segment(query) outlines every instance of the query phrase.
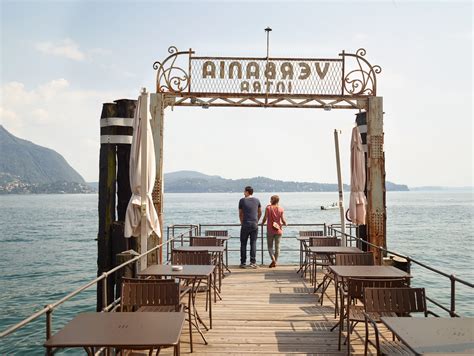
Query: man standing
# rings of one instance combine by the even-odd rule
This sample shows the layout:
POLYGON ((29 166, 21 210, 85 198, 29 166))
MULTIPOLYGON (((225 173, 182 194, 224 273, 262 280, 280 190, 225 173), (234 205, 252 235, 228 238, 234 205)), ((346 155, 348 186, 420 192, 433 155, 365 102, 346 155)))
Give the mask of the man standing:
POLYGON ((241 224, 240 239, 241 244, 240 253, 240 268, 246 268, 247 250, 247 242, 250 236, 250 268, 257 268, 256 261, 256 246, 258 231, 258 222, 262 214, 260 200, 254 197, 253 196, 253 187, 247 186, 244 191, 244 198, 241 198, 239 202, 239 216, 241 224))

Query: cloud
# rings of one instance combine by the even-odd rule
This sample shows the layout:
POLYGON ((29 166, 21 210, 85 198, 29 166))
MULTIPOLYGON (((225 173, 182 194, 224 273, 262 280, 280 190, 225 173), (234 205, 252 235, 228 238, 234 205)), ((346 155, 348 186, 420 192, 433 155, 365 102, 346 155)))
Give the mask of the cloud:
POLYGON ((87 180, 97 180, 98 170, 98 150, 100 143, 100 116, 103 103, 126 97, 131 98, 136 97, 136 91, 115 91, 80 90, 76 88, 65 78, 59 78, 41 84, 34 88, 28 88, 21 82, 9 82, 0 87, 0 96, 2 103, 0 109, 0 123, 9 131, 16 136, 55 150, 63 156, 87 180))
POLYGON ((51 55, 68 58, 77 61, 82 61, 86 59, 86 55, 79 49, 79 45, 70 39, 65 39, 58 42, 42 42, 36 43, 35 48, 41 52, 46 54, 51 55))

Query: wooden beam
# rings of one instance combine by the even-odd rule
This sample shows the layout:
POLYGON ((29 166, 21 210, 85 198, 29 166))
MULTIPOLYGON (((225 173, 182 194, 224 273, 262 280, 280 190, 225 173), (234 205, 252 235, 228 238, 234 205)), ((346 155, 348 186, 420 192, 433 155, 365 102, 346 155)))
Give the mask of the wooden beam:
MULTIPOLYGON (((156 174, 156 178, 154 188, 152 195, 155 208, 157 212, 160 224, 161 239, 156 234, 152 234, 149 243, 151 248, 159 244, 163 241, 163 179, 164 175, 163 170, 163 152, 164 130, 164 108, 165 104, 164 99, 164 94, 150 94, 150 101, 152 117, 151 126, 153 135, 155 150, 156 174)), ((154 263, 162 263, 162 247, 157 252, 157 256, 152 256, 154 263)))
MULTIPOLYGON (((385 159, 383 147, 384 138, 383 125, 383 101, 382 97, 369 97, 368 101, 367 122, 368 165, 367 190, 368 207, 367 212, 368 239, 370 243, 386 248, 386 208, 385 169, 385 159)), ((374 255, 378 263, 382 264, 382 255, 379 250, 373 248, 374 255)))

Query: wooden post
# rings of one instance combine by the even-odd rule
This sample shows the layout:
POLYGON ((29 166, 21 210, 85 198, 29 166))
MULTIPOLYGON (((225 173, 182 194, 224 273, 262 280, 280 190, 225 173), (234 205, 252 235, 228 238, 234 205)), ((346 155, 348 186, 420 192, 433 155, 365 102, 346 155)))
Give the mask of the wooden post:
MULTIPOLYGON (((129 278, 136 278, 136 263, 133 264, 130 264, 123 268, 116 273, 116 298, 120 297, 121 293, 121 285, 122 277, 129 278)), ((116 257, 117 265, 119 265, 131 260, 131 259, 135 258, 138 254, 135 250, 128 250, 117 254, 116 257)))
MULTIPOLYGON (((131 143, 119 143, 117 146, 117 215, 118 221, 124 221, 127 207, 131 197, 130 179, 129 170, 130 155, 131 143)), ((117 111, 117 124, 120 123, 122 124, 116 128, 118 135, 128 136, 133 137, 133 123, 134 115, 137 103, 137 100, 123 99, 115 100, 117 111)))
MULTIPOLYGON (((156 172, 156 178, 152 196, 154 205, 158 215, 160 225, 161 239, 155 233, 150 237, 152 246, 153 247, 159 244, 163 241, 163 176, 163 150, 164 128, 164 95, 159 93, 150 95, 152 118, 151 126, 153 135, 155 150, 156 172)), ((155 263, 162 263, 162 247, 157 252, 157 256, 152 256, 157 259, 155 263)))
MULTIPOLYGON (((386 248, 386 213, 385 196, 386 192, 385 187, 385 160, 383 148, 384 137, 383 128, 383 101, 382 97, 368 97, 367 127, 368 159, 367 193, 368 205, 367 217, 368 221, 368 232, 369 242, 381 247, 386 248)), ((378 264, 382 264, 382 255, 379 249, 372 249, 376 260, 378 264)))
MULTIPOLYGON (((106 140, 108 136, 115 133, 115 128, 111 127, 104 130, 101 124, 101 142, 99 164, 99 198, 98 211, 99 220, 98 243, 98 268, 97 275, 99 276, 112 267, 111 244, 111 226, 113 221, 115 221, 115 204, 116 182, 116 145, 106 140)), ((101 121, 116 116, 116 104, 107 103, 103 105, 101 116, 101 121)), ((103 307, 102 289, 102 285, 100 282, 97 287, 97 311, 101 311, 103 307)), ((107 288, 109 292, 107 298, 113 300, 113 288, 107 288)))

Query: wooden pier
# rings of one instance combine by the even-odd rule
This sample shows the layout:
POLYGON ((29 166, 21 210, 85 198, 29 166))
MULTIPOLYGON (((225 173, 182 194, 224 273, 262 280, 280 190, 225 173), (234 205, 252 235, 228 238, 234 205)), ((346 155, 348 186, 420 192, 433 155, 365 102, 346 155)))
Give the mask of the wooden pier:
MULTIPOLYGON (((213 329, 204 332, 209 344, 205 345, 197 333, 193 332, 194 348, 193 355, 248 355, 252 354, 347 355, 347 346, 343 344, 338 352, 338 328, 331 332, 331 328, 338 320, 334 319, 334 289, 332 284, 322 306, 318 302, 319 294, 312 293, 312 286, 296 273, 297 266, 279 266, 271 269, 264 267, 256 269, 247 269, 231 268, 232 273, 224 279, 222 287, 222 300, 213 305, 213 329)), ((364 325, 358 325, 352 335, 351 354, 363 354, 364 349, 363 340, 365 334, 364 325)), ((185 327, 181 340, 181 354, 190 354, 189 335, 185 327)), ((204 317, 204 294, 199 296, 198 307, 204 317)), ((172 355, 172 349, 163 349, 159 355, 172 355)), ((369 348, 369 354, 375 354, 375 348, 369 348)))

